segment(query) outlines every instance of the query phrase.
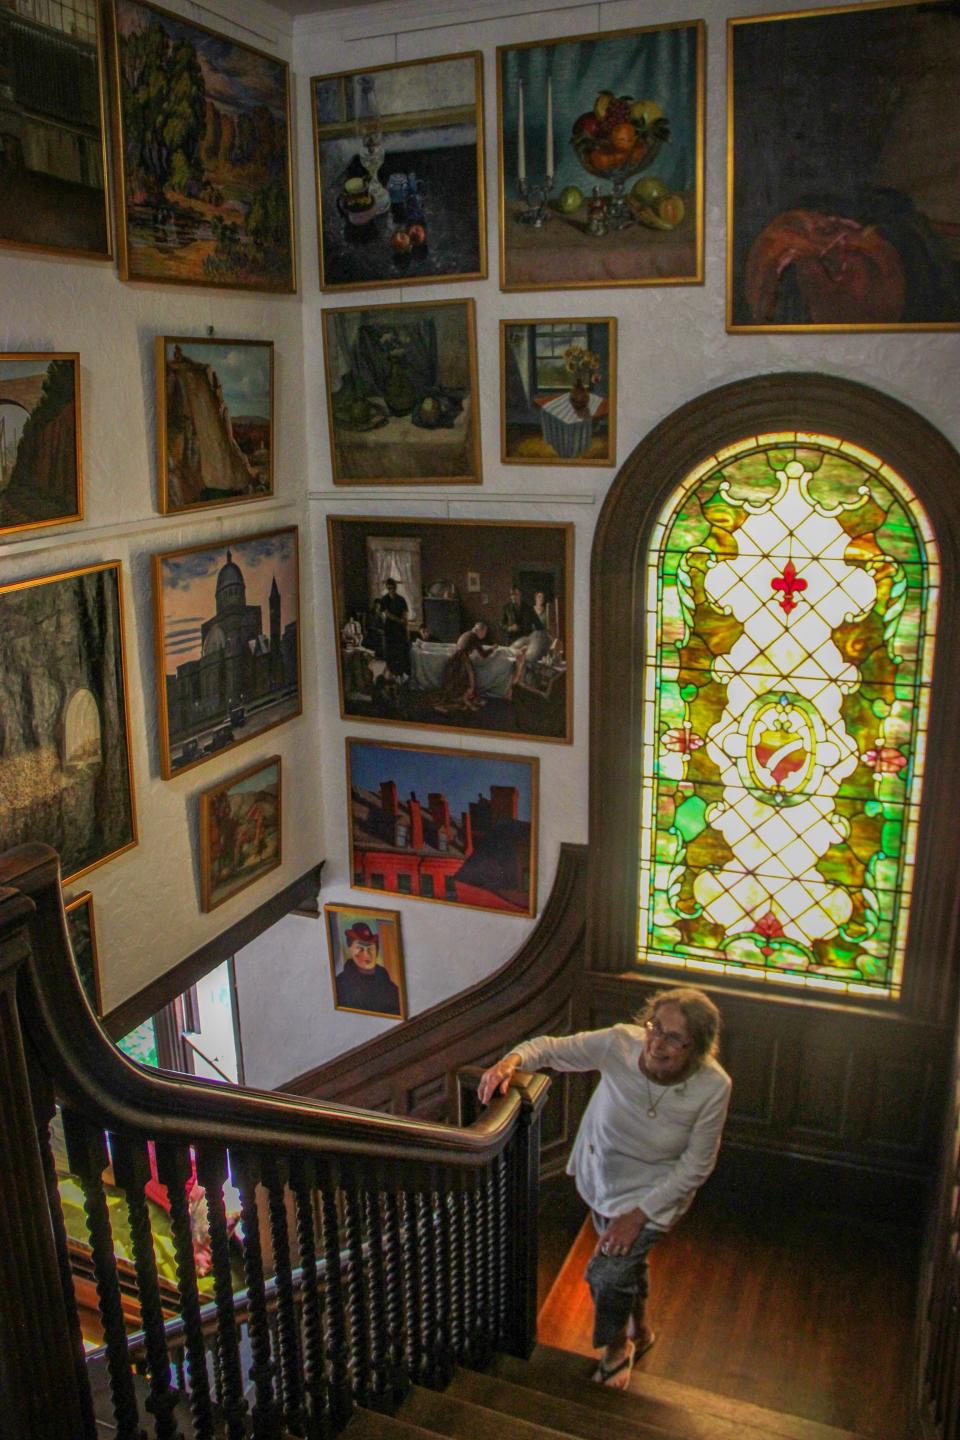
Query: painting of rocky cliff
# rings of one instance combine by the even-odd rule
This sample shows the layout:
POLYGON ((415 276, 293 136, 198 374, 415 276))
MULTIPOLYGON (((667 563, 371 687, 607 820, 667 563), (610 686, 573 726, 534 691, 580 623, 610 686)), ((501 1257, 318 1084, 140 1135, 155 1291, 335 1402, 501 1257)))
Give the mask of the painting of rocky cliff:
POLYGON ((273 342, 217 340, 182 337, 156 337, 156 361, 158 436, 157 455, 161 513, 172 513, 263 498, 273 494, 273 342))
POLYGON ((124 661, 121 566, 118 561, 0 587, 0 850, 32 840, 47 843, 59 852, 64 884, 137 844, 132 765, 130 755, 124 661))
POLYGON ((0 355, 0 534, 82 519, 82 493, 79 377, 79 357, 75 354, 11 353, 0 355))
POLYGON ((274 58, 140 0, 116 0, 114 35, 114 123, 122 202, 118 208, 118 245, 122 278, 281 292, 295 291, 288 65, 274 58))

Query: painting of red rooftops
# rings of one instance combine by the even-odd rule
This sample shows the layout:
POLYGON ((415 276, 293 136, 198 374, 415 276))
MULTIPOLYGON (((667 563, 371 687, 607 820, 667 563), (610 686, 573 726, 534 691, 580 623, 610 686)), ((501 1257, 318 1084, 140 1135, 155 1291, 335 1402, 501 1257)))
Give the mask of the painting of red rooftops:
POLYGON ((350 805, 352 881, 355 888, 522 916, 536 914, 538 759, 475 751, 379 743, 348 737, 346 744, 350 805))

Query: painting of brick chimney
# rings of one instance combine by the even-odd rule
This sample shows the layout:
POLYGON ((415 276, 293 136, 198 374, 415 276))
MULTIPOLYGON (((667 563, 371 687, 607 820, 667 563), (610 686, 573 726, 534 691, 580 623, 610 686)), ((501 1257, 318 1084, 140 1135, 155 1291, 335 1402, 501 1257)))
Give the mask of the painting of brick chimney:
POLYGON ((350 808, 352 881, 355 888, 518 915, 536 914, 538 759, 490 753, 372 742, 352 737, 346 741, 350 808))

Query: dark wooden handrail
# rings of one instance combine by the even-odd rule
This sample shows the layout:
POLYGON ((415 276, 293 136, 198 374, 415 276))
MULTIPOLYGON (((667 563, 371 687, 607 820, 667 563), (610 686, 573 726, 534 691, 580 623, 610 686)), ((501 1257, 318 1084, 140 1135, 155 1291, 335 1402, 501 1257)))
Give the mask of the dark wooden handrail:
MULTIPOLYGON (((59 862, 55 852, 43 844, 27 844, 0 856, 0 885, 33 902, 33 913, 26 917, 35 955, 45 956, 43 966, 28 960, 21 978, 20 1005, 24 1023, 60 1096, 106 1129, 151 1133, 174 1141, 249 1144, 321 1155, 377 1155, 378 1159, 480 1167, 496 1157, 506 1145, 522 1105, 542 1106, 549 1081, 533 1076, 527 1089, 514 1089, 469 1128, 449 1126, 336 1104, 238 1087, 228 1089, 202 1079, 149 1071, 124 1055, 111 1042, 91 1009, 73 965, 50 963, 52 957, 70 952, 60 890, 59 862)), ((20 906, 10 918, 13 928, 23 924, 24 912, 20 906)))

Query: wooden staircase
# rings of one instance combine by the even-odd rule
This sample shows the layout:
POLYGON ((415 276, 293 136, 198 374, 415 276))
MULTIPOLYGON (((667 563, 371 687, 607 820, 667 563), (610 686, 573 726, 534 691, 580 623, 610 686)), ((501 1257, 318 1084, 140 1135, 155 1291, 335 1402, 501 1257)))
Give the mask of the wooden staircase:
MULTIPOLYGON (((538 1344, 528 1362, 499 1354, 485 1373, 458 1367, 449 1386, 442 1392, 414 1386, 394 1416, 358 1409, 342 1434, 352 1440, 504 1440, 864 1440, 855 1433, 700 1390, 635 1370, 628 1393, 615 1392, 590 1382, 594 1363, 582 1356, 538 1344)), ((883 1440, 902 1440, 892 1434, 883 1440)))

